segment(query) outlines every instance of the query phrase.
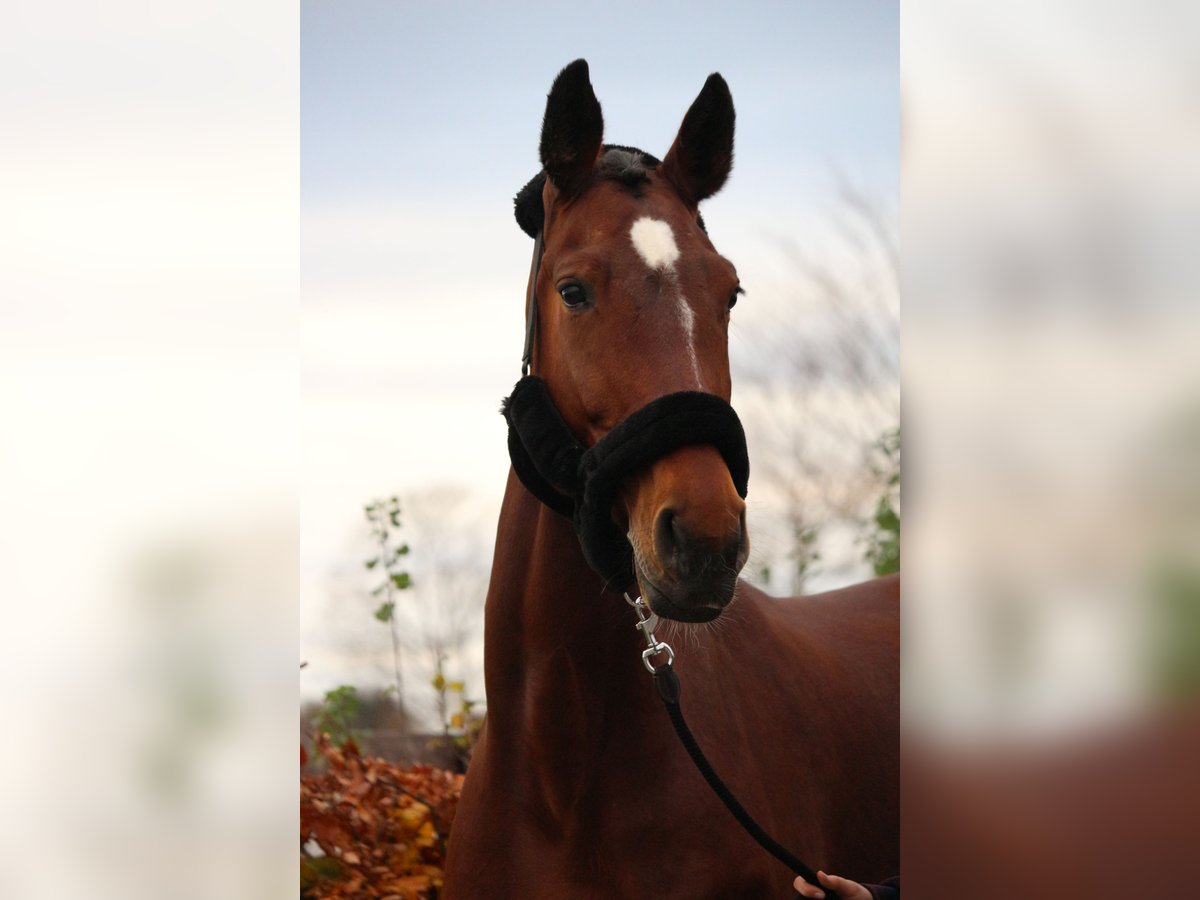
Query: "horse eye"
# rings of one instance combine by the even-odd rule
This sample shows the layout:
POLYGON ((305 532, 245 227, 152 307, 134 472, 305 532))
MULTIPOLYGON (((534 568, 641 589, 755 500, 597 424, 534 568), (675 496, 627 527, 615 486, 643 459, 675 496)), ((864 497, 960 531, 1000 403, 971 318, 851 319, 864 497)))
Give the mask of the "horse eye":
POLYGON ((744 288, 738 286, 731 295, 728 302, 728 309, 731 310, 736 304, 739 296, 745 293, 744 288))
POLYGON ((558 291, 565 305, 569 308, 577 308, 585 304, 587 300, 587 296, 585 291, 581 285, 571 282, 559 287, 558 291))

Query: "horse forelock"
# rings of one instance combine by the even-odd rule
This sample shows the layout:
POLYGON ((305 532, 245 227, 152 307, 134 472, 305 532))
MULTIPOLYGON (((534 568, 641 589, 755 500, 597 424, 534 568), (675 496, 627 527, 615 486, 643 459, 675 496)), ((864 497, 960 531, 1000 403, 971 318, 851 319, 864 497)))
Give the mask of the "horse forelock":
MULTIPOLYGON (((636 196, 641 196, 641 187, 649 181, 651 172, 662 163, 658 158, 635 147, 611 144, 606 144, 596 163, 596 179, 616 182, 627 188, 636 196)), ((544 212, 542 196, 546 178, 545 170, 536 175, 519 191, 514 200, 515 217, 522 230, 532 238, 544 228, 544 212)), ((697 220, 702 230, 706 230, 702 219, 698 215, 697 220)))
POLYGON ((651 170, 660 164, 660 160, 636 148, 613 145, 606 145, 606 150, 600 157, 597 163, 597 176, 603 179, 615 181, 632 190, 636 195, 640 195, 640 186, 648 182, 651 170))

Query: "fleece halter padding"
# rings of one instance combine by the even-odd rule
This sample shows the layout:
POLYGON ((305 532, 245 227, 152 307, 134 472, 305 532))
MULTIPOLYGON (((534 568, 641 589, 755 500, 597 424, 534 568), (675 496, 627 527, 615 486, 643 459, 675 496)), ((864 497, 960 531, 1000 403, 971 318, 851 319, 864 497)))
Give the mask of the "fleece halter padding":
POLYGON ((625 418, 588 450, 574 437, 552 400, 544 380, 536 376, 524 376, 504 403, 502 412, 509 425, 508 446, 513 468, 524 485, 546 506, 572 519, 588 564, 604 578, 609 589, 620 592, 635 584, 632 547, 613 522, 612 509, 622 482, 631 474, 685 446, 710 445, 719 451, 729 469, 735 489, 743 499, 747 494, 749 466, 744 430, 734 409, 721 398, 707 393, 690 391, 668 394, 653 401, 625 418))

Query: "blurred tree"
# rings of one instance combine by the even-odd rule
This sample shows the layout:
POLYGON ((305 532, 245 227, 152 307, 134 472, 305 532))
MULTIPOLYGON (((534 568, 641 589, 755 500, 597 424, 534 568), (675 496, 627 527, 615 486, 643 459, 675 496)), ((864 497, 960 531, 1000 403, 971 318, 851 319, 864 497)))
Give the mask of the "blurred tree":
POLYGON ((899 512, 900 472, 900 427, 888 431, 875 445, 885 462, 874 470, 883 483, 883 490, 877 502, 873 518, 868 524, 865 536, 866 549, 865 558, 872 566, 874 573, 879 576, 895 573, 900 570, 900 516, 899 512))
POLYGON ((1200 696, 1200 568, 1194 560, 1174 559, 1160 562, 1156 571, 1152 575, 1149 594, 1149 611, 1151 619, 1149 660, 1152 684, 1158 697, 1167 702, 1192 703, 1200 696))
POLYGON ((343 685, 326 692, 324 701, 313 717, 313 727, 319 733, 328 734, 333 744, 340 747, 344 745, 353 738, 353 727, 360 710, 360 703, 355 686, 343 685))
POLYGON ((377 553, 364 563, 367 570, 380 572, 383 578, 372 591, 372 596, 384 598, 374 614, 375 618, 389 626, 392 641, 393 661, 397 703, 402 711, 406 708, 400 657, 400 639, 395 613, 397 592, 408 589, 413 585, 409 573, 399 568, 399 562, 411 552, 407 543, 394 544, 392 538, 393 531, 401 528, 399 497, 393 496, 385 500, 377 500, 365 506, 365 514, 371 526, 372 538, 377 546, 377 553))
POLYGON ((455 770, 464 773, 483 723, 483 715, 475 709, 479 702, 468 698, 465 680, 448 681, 445 676, 440 659, 432 684, 436 694, 438 714, 441 722, 442 734, 432 742, 435 749, 449 749, 454 754, 455 770))
POLYGON ((479 670, 476 660, 481 658, 482 615, 490 569, 489 535, 478 496, 460 487, 443 485, 405 496, 405 504, 414 545, 419 548, 410 561, 418 583, 412 594, 416 603, 403 611, 404 634, 413 652, 423 661, 422 670, 433 673, 426 682, 433 690, 428 702, 438 727, 442 732, 459 731, 453 724, 454 716, 463 714, 467 687, 479 670), (461 695, 453 705, 448 694, 461 695))
POLYGON ((780 241, 790 271, 786 284, 748 287, 747 302, 735 312, 731 360, 735 366, 738 410, 748 430, 755 481, 754 527, 763 540, 755 541, 756 564, 747 571, 770 576, 774 589, 800 594, 818 574, 827 582, 845 583, 867 574, 856 540, 865 521, 880 513, 877 478, 871 464, 879 436, 899 422, 899 256, 895 214, 884 205, 843 183, 837 207, 826 223, 824 239, 802 247, 795 241, 780 241))

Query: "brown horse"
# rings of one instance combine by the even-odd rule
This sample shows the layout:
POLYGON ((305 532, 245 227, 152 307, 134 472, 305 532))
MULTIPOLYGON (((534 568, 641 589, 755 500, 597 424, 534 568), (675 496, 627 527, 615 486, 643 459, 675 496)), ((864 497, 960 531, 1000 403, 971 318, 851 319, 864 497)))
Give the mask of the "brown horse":
MULTIPOLYGON (((448 852, 446 898, 718 898, 790 896, 791 873, 748 838, 703 780, 679 743, 640 657, 644 643, 618 585, 589 565, 575 522, 538 499, 513 471, 504 497, 486 606, 485 665, 488 717, 469 769, 448 852)), ((898 873, 898 581, 884 579, 818 596, 777 600, 735 577, 748 553, 744 500, 725 456, 710 444, 685 440, 675 449, 625 477, 605 514, 627 544, 637 588, 660 617, 659 636, 675 643, 684 713, 714 767, 762 827, 810 865, 866 881, 898 873)), ((571 435, 586 449, 651 401, 682 390, 730 398, 727 328, 739 290, 735 267, 713 249, 697 207, 723 185, 732 165, 734 112, 728 88, 719 75, 710 76, 662 163, 641 151, 603 145, 601 111, 582 59, 561 71, 548 98, 541 140, 542 173, 518 199, 517 219, 543 249, 531 275, 532 362, 571 435)))

